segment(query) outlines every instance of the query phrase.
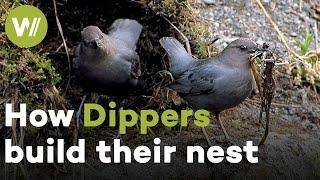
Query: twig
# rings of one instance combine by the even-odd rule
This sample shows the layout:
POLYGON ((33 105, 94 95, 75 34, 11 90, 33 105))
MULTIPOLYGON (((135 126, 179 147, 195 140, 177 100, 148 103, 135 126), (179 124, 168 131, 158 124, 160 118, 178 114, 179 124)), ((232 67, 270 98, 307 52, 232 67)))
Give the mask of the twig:
POLYGON ((68 80, 67 84, 64 94, 65 96, 67 92, 70 85, 71 77, 71 63, 69 54, 68 49, 65 38, 64 37, 63 31, 60 21, 58 17, 56 2, 57 1, 53 0, 54 9, 55 15, 57 26, 63 42, 63 45, 65 49, 67 55, 68 65, 68 80))
POLYGON ((302 9, 302 2, 304 1, 300 0, 299 3, 299 10, 301 13, 302 9))
POLYGON ((192 52, 191 54, 191 49, 190 44, 188 39, 175 25, 166 18, 167 17, 161 16, 180 34, 184 40, 186 44, 187 51, 191 56, 192 52))
MULTIPOLYGON (((15 119, 13 119, 12 126, 12 134, 14 142, 13 143, 14 145, 18 145, 17 124, 17 120, 15 119)), ((16 103, 16 98, 14 95, 11 100, 12 105, 13 103, 13 109, 12 107, 13 111, 14 111, 16 103)), ((17 172, 18 166, 16 163, 14 166, 14 177, 16 180, 17 176, 17 172)), ((16 87, 14 91, 15 91, 16 93, 17 89, 16 87)), ((14 94, 16 94, 15 92, 14 94)))
POLYGON ((64 45, 62 42, 61 45, 53 52, 58 53, 64 45))
MULTIPOLYGON (((19 143, 18 140, 18 136, 17 121, 18 120, 14 119, 12 127, 12 131, 14 138, 14 144, 22 148, 23 148, 25 134, 24 129, 23 127, 20 127, 20 132, 19 143)), ((21 172, 25 178, 25 179, 29 180, 29 175, 24 164, 20 162, 21 163, 19 163, 15 165, 14 176, 16 179, 17 175, 17 165, 19 165, 21 172)), ((13 110, 14 110, 18 102, 18 95, 19 91, 18 88, 14 88, 14 95, 12 98, 11 102, 13 105, 13 110)), ((26 160, 25 158, 24 160, 26 160)))
POLYGON ((275 66, 287 65, 288 63, 289 62, 285 62, 281 63, 275 63, 275 66))
MULTIPOLYGON (((14 144, 17 145, 18 145, 18 137, 17 130, 18 132, 17 127, 17 120, 15 119, 13 119, 12 128, 12 133, 14 141, 14 144)), ((18 89, 16 88, 14 88, 14 96, 12 97, 11 102, 13 105, 13 110, 14 110, 16 106, 16 102, 18 97, 17 96, 18 89)))
POLYGON ((281 31, 280 30, 276 23, 273 21, 271 17, 268 13, 263 5, 260 0, 256 0, 256 1, 260 8, 271 24, 278 34, 279 38, 287 50, 288 51, 296 57, 299 62, 304 63, 306 62, 303 61, 303 57, 299 55, 293 50, 289 47, 285 39, 285 37, 281 31))
POLYGON ((6 14, 8 14, 8 12, 6 8, 1 4, 0 5, 3 11, 5 11, 6 14))
POLYGON ((208 57, 211 58, 211 54, 209 46, 207 46, 208 57))

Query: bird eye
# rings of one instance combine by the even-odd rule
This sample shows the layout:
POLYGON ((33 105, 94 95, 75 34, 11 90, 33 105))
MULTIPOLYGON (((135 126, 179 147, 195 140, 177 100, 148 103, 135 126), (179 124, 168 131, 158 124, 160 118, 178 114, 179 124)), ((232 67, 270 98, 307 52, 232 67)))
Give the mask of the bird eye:
POLYGON ((85 41, 83 41, 84 46, 88 47, 89 45, 89 43, 85 41))
POLYGON ((243 45, 242 46, 241 44, 240 49, 245 50, 243 49, 247 49, 247 47, 243 45))
POLYGON ((90 43, 90 45, 93 49, 97 49, 97 47, 98 47, 96 42, 94 41, 90 43))

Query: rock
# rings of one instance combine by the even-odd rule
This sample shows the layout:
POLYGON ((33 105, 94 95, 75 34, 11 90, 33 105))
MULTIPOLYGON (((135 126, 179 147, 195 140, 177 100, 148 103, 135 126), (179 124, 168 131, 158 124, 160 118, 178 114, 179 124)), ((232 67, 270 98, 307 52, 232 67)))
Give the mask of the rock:
POLYGON ((203 3, 207 5, 212 5, 216 2, 213 0, 202 0, 203 3))

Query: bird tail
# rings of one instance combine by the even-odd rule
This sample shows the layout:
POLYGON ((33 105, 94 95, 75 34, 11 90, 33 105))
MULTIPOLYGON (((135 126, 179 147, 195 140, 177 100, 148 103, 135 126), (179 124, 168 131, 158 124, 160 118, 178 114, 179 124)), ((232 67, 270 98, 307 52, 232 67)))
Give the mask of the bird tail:
POLYGON ((170 72, 174 75, 178 75, 185 71, 188 68, 189 64, 193 62, 194 60, 194 58, 189 54, 187 52, 181 43, 176 39, 172 37, 164 37, 160 39, 160 43, 163 48, 165 49, 168 54, 169 58, 170 72))
POLYGON ((119 39, 120 39, 126 43, 130 48, 134 49, 136 48, 136 44, 138 40, 142 30, 142 26, 138 21, 129 19, 118 19, 114 21, 114 22, 111 26, 109 31, 109 35, 112 37, 119 39))

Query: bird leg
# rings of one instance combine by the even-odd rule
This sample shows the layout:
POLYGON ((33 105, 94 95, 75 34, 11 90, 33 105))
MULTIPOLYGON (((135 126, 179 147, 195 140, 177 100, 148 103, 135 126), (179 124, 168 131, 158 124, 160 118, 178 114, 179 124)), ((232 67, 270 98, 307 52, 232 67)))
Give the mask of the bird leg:
POLYGON ((216 119, 220 126, 222 130, 227 141, 230 141, 230 137, 227 132, 224 126, 222 121, 220 120, 219 115, 220 114, 216 114, 214 118, 216 119))
POLYGON ((207 133, 205 129, 205 127, 201 127, 203 133, 207 141, 209 147, 213 146, 212 145, 212 144, 207 133))
MULTIPOLYGON (((215 119, 219 124, 223 132, 227 142, 230 142, 230 137, 227 132, 224 126, 222 121, 220 120, 219 115, 220 114, 216 113, 213 119, 215 119)), ((208 145, 208 146, 212 146, 212 144, 206 131, 204 127, 201 127, 203 133, 207 141, 208 145)))
MULTIPOLYGON (((119 128, 117 131, 117 135, 116 135, 115 139, 120 139, 120 141, 122 141, 122 137, 121 136, 119 128)), ((120 105, 121 105, 124 100, 123 99, 120 103, 120 105)), ((119 110, 123 110, 123 106, 122 108, 121 106, 119 110)))
POLYGON ((76 115, 77 119, 77 128, 79 128, 81 119, 80 118, 83 106, 86 99, 87 95, 84 95, 83 97, 80 105, 76 115))
MULTIPOLYGON (((115 137, 113 138, 116 139, 120 139, 121 142, 123 142, 123 141, 122 137, 120 133, 119 126, 120 125, 116 124, 117 128, 117 133, 115 137)), ((121 101, 117 101, 116 104, 121 106, 120 107, 118 110, 120 110, 118 111, 123 110, 123 107, 121 105, 123 104, 124 100, 123 98, 121 101)), ((114 140, 111 144, 112 146, 114 144, 114 140)))

